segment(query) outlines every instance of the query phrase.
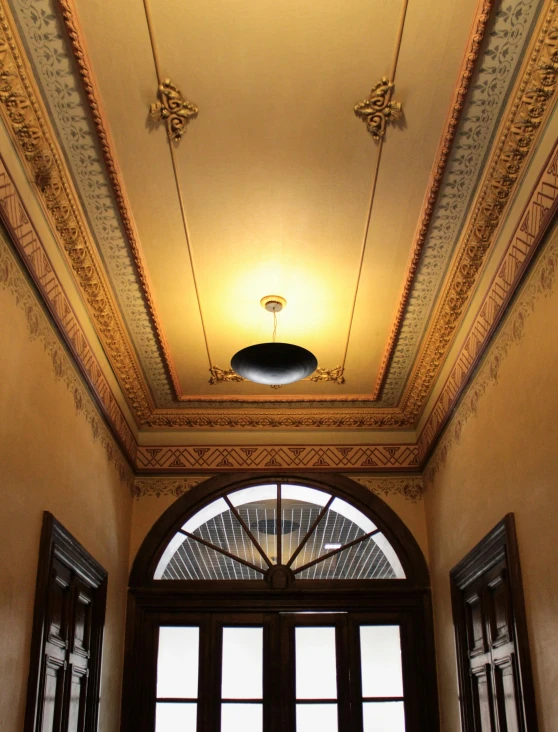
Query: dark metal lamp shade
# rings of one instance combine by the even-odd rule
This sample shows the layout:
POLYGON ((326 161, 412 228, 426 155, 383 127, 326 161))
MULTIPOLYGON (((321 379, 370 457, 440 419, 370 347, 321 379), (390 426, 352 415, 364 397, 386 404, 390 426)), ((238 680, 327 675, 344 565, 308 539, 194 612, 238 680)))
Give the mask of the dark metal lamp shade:
POLYGON ((292 344, 269 342, 246 347, 235 354, 231 361, 231 366, 234 371, 246 379, 256 383, 275 386, 290 384, 305 378, 315 371, 317 367, 317 361, 314 355, 306 349, 292 344))

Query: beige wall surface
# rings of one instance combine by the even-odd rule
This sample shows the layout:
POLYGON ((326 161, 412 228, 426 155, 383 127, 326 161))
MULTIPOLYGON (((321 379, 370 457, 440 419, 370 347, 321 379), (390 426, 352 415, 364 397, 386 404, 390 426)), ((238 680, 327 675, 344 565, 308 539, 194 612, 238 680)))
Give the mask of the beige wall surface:
POLYGON ((455 649, 450 600, 449 571, 508 511, 515 514, 525 594, 527 619, 541 732, 555 732, 558 728, 558 545, 558 337, 558 292, 555 286, 555 275, 558 268, 558 237, 554 237, 543 253, 464 398, 426 471, 427 484, 425 501, 434 601, 442 727, 443 732, 458 732, 460 728, 455 649))
POLYGON ((39 544, 43 510, 49 510, 108 571, 108 594, 103 657, 99 732, 116 732, 119 726, 120 695, 131 513, 131 495, 120 456, 46 319, 0 238, 0 489, 2 501, 0 516, 0 727, 7 732, 21 730, 23 725, 39 544))

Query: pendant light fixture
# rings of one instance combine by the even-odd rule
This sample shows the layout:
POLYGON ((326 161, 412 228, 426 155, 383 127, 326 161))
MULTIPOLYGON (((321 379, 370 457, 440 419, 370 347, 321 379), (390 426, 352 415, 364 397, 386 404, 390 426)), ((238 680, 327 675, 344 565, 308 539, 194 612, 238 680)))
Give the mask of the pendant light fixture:
POLYGON ((247 347, 237 352, 231 360, 231 367, 238 374, 250 381, 271 386, 278 386, 293 383, 305 378, 314 372, 317 367, 317 360, 311 352, 304 348, 292 344, 276 342, 277 315, 286 304, 286 300, 279 296, 266 296, 259 302, 267 311, 273 314, 274 324, 272 342, 262 343, 247 347))

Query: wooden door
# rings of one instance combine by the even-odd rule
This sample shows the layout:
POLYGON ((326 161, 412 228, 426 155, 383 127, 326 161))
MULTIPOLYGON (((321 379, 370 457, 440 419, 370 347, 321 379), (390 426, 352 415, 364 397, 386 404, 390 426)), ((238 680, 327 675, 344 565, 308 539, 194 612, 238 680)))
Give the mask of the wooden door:
POLYGON ((50 514, 45 514, 38 576, 25 728, 26 732, 92 732, 96 729, 100 667, 101 646, 106 594, 106 574, 50 514))
POLYGON ((502 522, 461 562, 451 571, 453 609, 458 653, 462 721, 464 732, 535 732, 537 725, 519 565, 513 519, 511 515, 502 522))

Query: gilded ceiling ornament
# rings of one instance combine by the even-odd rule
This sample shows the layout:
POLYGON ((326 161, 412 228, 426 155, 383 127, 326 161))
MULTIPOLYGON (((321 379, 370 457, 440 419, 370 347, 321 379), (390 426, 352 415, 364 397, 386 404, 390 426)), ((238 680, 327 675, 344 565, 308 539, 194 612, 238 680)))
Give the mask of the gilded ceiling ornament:
POLYGON ((197 106, 187 100, 176 86, 172 83, 170 79, 165 79, 158 87, 157 95, 158 101, 150 105, 150 117, 157 122, 165 122, 167 133, 170 141, 179 141, 186 131, 186 128, 191 119, 197 117, 199 110, 197 106))
POLYGON ((236 373, 232 368, 226 369, 222 369, 216 366, 213 366, 209 369, 211 376, 208 383, 212 386, 222 382, 242 382, 246 381, 243 377, 236 373))
POLYGON ((382 77, 381 81, 376 84, 372 89, 368 97, 354 107, 355 114, 366 122, 367 128, 372 135, 374 140, 378 141, 385 136, 387 122, 394 122, 402 117, 403 112, 401 103, 393 101, 391 101, 394 85, 394 83, 389 81, 386 77, 382 77))
POLYGON ((344 374, 344 367, 338 366, 332 369, 317 368, 314 374, 308 379, 313 382, 332 382, 341 385, 345 383, 344 374))

